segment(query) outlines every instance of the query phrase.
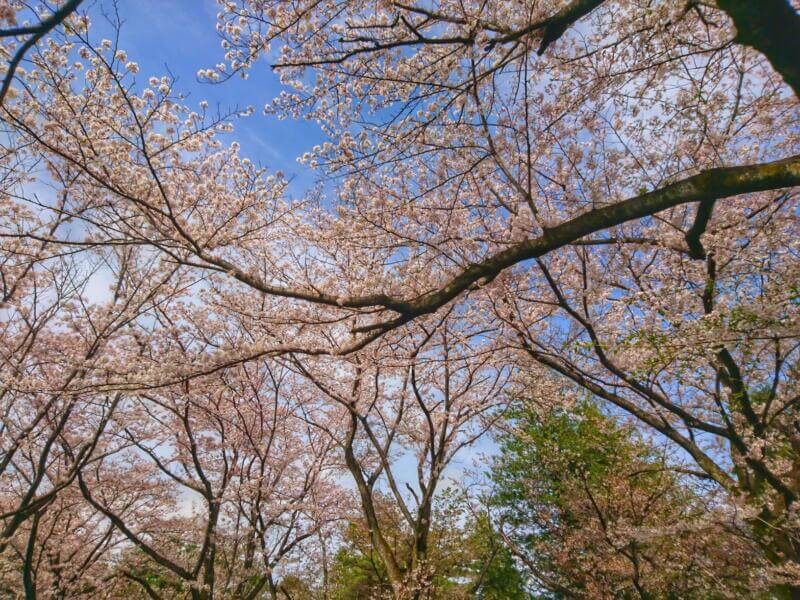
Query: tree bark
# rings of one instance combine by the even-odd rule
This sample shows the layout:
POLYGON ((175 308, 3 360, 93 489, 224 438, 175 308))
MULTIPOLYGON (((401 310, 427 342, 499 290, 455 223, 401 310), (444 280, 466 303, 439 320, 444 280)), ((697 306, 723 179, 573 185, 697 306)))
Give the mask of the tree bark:
POLYGON ((800 17, 787 0, 718 0, 717 5, 730 16, 737 30, 736 41, 742 44, 753 48, 762 53, 800 99, 800 17))

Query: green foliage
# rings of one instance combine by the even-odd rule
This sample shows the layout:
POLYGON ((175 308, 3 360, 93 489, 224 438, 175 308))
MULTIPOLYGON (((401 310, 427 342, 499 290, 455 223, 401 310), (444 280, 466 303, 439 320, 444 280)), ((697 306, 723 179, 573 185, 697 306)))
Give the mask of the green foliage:
POLYGON ((489 520, 485 514, 480 514, 471 524, 471 533, 467 541, 470 551, 474 558, 473 576, 480 584, 474 597, 486 600, 523 600, 530 597, 526 591, 525 580, 518 568, 512 555, 493 529, 489 520))
POLYGON ((380 598, 384 595, 391 592, 391 587, 384 567, 358 524, 352 523, 346 526, 344 537, 345 545, 339 549, 333 560, 331 581, 332 589, 332 599, 337 600, 365 600, 375 598, 380 598))
POLYGON ((278 597, 293 600, 313 600, 317 597, 311 584, 296 574, 291 574, 284 577, 277 586, 278 590, 278 597))
POLYGON ((619 424, 588 399, 566 408, 540 412, 533 404, 519 401, 512 412, 507 432, 499 438, 499 454, 490 472, 494 487, 490 503, 514 541, 517 551, 524 554, 533 577, 551 590, 568 590, 590 597, 717 598, 718 581, 725 581, 730 590, 747 590, 747 570, 740 567, 751 557, 749 544, 730 532, 704 521, 706 507, 700 487, 684 479, 649 440, 637 436, 634 429, 619 424), (674 530, 674 523, 684 523, 684 529, 674 530))
MULTIPOLYGON (((449 490, 442 493, 437 503, 430 537, 428 567, 432 574, 433 587, 424 597, 429 600, 483 599, 488 600, 524 600, 529 597, 525 590, 525 579, 518 569, 512 556, 494 531, 485 513, 474 514, 464 494, 457 490, 449 490)), ((366 529, 359 523, 349 523, 343 533, 343 545, 336 554, 332 566, 332 597, 336 600, 362 600, 391 596, 391 587, 385 570, 371 546, 366 529)), ((410 559, 410 545, 397 517, 384 505, 381 519, 388 522, 391 541, 398 548, 408 547, 408 555, 410 559)))
MULTIPOLYGON (((129 573, 139 580, 150 586, 155 592, 163 595, 168 598, 180 597, 188 592, 184 582, 172 572, 151 560, 140 548, 132 547, 124 554, 124 558, 120 565, 121 571, 129 573)), ((175 540, 175 547, 179 549, 179 556, 193 556, 196 552, 196 544, 187 544, 179 540, 175 540)), ((135 581, 122 575, 122 580, 130 580, 126 590, 134 593, 133 597, 138 597, 143 592, 140 581, 135 581)))
POLYGON ((584 401, 572 409, 553 412, 543 416, 520 402, 510 414, 510 420, 514 425, 514 430, 500 438, 500 453, 493 465, 491 476, 496 488, 494 500, 499 506, 513 507, 506 517, 511 524, 535 523, 543 507, 564 508, 563 494, 566 486, 576 477, 584 478, 589 485, 599 484, 617 463, 632 460, 645 449, 632 442, 629 432, 621 428, 608 427, 608 420, 595 405, 584 401))

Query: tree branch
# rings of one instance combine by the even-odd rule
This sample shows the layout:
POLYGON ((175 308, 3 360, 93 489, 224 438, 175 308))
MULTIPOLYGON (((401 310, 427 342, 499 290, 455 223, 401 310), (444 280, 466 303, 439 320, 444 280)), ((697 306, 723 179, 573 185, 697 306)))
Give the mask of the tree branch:
POLYGON ((541 56, 553 42, 557 41, 566 31, 571 25, 591 12, 606 0, 574 0, 548 20, 544 29, 542 39, 536 54, 541 56))
MULTIPOLYGON (((433 312, 478 282, 489 282, 505 269, 524 261, 540 257, 589 235, 687 203, 716 200, 737 195, 800 185, 800 154, 789 158, 772 162, 735 167, 710 169, 650 192, 599 208, 591 210, 545 231, 538 237, 522 241, 478 263, 469 266, 439 289, 410 301, 395 300, 383 306, 402 313, 404 317, 394 322, 401 325, 417 316, 433 312)), ((367 298, 345 300, 340 306, 363 305, 367 298)), ((386 322, 359 329, 363 331, 384 328, 386 322)))
POLYGON ((718 0, 716 4, 732 18, 737 31, 735 41, 760 51, 767 58, 773 67, 793 90, 796 96, 800 99, 800 16, 787 0, 718 0))
POLYGON ((710 199, 699 203, 694 223, 685 236, 686 243, 689 249, 689 256, 694 259, 700 260, 706 258, 706 253, 700 238, 705 231, 713 211, 716 200, 710 199))
POLYGON ((0 37, 7 37, 25 35, 32 35, 17 50, 9 63, 8 69, 3 80, 2 87, 0 87, 0 105, 4 102, 17 68, 27 52, 34 46, 48 33, 63 22, 76 10, 83 0, 68 0, 61 8, 35 26, 0 30, 0 37))

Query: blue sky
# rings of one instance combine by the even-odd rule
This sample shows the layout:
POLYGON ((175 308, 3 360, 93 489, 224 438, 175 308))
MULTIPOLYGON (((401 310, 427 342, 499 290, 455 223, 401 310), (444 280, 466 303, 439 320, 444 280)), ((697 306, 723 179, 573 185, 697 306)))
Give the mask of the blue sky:
MULTIPOLYGON (((120 0, 117 7, 123 22, 119 46, 141 67, 137 80, 143 83, 151 76, 161 76, 171 72, 177 79, 175 90, 189 95, 186 103, 196 110, 201 100, 207 100, 211 109, 219 106, 222 112, 230 108, 252 106, 256 109, 251 117, 235 121, 234 137, 240 144, 244 155, 274 171, 281 170, 289 177, 296 176, 291 192, 298 195, 313 182, 313 175, 295 159, 323 138, 316 123, 307 121, 279 120, 273 116, 263 116, 263 106, 280 93, 281 86, 277 76, 264 58, 250 71, 248 81, 236 77, 222 84, 198 83, 196 74, 199 69, 212 67, 223 60, 223 52, 215 27, 218 8, 215 0, 120 0)), ((110 0, 99 0, 94 4, 88 4, 87 9, 93 23, 92 34, 95 39, 110 37, 111 31, 101 12, 113 8, 110 0)))

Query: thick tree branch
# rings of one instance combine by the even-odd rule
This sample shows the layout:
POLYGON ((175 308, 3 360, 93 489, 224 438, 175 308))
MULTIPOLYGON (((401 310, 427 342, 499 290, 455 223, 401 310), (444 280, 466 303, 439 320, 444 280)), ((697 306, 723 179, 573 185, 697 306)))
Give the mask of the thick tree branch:
MULTIPOLYGON (((417 316, 433 312, 475 284, 490 281, 504 270, 523 261, 538 258, 589 235, 687 203, 716 200, 742 194, 778 189, 800 185, 800 154, 780 161, 735 167, 710 169, 650 192, 590 211, 545 231, 541 236, 523 241, 465 269, 438 290, 409 301, 394 300, 389 303, 377 303, 399 312, 404 316, 394 322, 399 325, 417 316)), ((361 306, 373 298, 344 299, 340 306, 361 306)), ((363 331, 387 327, 387 322, 359 329, 363 331)))
POLYGON ((537 53, 541 56, 551 44, 559 39, 569 27, 601 5, 606 0, 573 0, 554 15, 545 19, 534 22, 519 30, 507 32, 502 35, 492 39, 486 47, 490 49, 497 45, 517 41, 536 32, 541 32, 541 40, 537 53))
POLYGON ((541 56, 552 43, 558 40, 572 24, 587 15, 606 0, 574 0, 548 20, 544 28, 541 42, 537 52, 541 56))
POLYGON ((764 54, 773 66, 800 99, 800 17, 787 0, 717 0, 718 6, 730 16, 737 30, 736 41, 742 44, 753 48, 764 54))

